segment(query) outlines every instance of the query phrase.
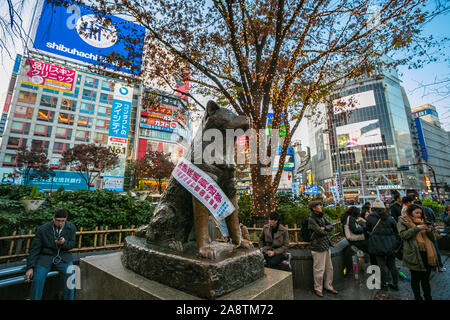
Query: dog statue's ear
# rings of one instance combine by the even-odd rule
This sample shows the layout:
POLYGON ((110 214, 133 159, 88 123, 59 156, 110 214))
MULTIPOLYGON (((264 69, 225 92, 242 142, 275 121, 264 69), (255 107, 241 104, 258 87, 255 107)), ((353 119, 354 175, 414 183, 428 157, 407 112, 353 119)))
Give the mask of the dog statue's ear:
POLYGON ((210 100, 211 101, 208 101, 206 109, 206 115, 207 117, 211 115, 220 108, 214 101, 210 100))

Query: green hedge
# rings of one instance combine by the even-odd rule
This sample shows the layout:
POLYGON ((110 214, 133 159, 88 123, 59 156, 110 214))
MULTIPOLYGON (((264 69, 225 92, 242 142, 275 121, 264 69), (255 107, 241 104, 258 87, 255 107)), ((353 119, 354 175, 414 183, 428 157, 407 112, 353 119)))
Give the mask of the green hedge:
MULTIPOLYGON (((299 228, 302 221, 310 215, 310 211, 307 205, 309 201, 307 197, 300 197, 283 194, 278 194, 276 199, 278 203, 278 211, 281 217, 281 223, 292 228, 296 223, 299 228)), ((241 195, 238 202, 239 208, 239 218, 241 223, 248 226, 253 226, 254 222, 252 214, 253 206, 249 195, 241 195)), ((331 220, 335 220, 339 219, 345 208, 323 208, 323 213, 331 220)))
POLYGON ((108 226, 109 229, 117 228, 121 225, 125 228, 134 225, 138 227, 149 222, 153 213, 154 207, 150 201, 137 201, 130 195, 122 195, 115 191, 103 190, 97 190, 93 191, 85 190, 69 191, 59 190, 56 192, 45 196, 45 202, 35 211, 29 211, 25 210, 19 200, 24 196, 29 195, 31 188, 22 186, 9 185, 10 191, 5 185, 1 185, 0 190, 0 235, 9 235, 15 230, 36 230, 37 227, 51 220, 54 211, 58 208, 63 208, 69 211, 69 221, 76 225, 77 229, 92 230, 97 226, 108 226))

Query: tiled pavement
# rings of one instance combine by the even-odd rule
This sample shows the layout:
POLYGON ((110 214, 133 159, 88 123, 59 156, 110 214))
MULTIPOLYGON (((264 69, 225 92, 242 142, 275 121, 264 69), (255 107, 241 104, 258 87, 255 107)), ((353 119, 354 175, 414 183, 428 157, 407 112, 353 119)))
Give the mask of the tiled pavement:
MULTIPOLYGON (((410 281, 399 278, 399 291, 393 291, 389 289, 388 294, 380 290, 371 290, 366 287, 366 282, 369 275, 364 275, 359 279, 355 279, 353 274, 346 274, 344 281, 334 284, 335 289, 339 291, 338 296, 324 291, 324 298, 317 297, 311 290, 294 289, 294 300, 371 300, 376 296, 377 298, 393 300, 400 299, 414 299, 410 284, 410 281)), ((431 291, 433 300, 450 300, 450 252, 441 252, 442 259, 447 272, 432 272, 430 279, 431 291)), ((396 266, 401 266, 398 270, 410 278, 409 270, 403 266, 400 260, 397 260, 396 266)))

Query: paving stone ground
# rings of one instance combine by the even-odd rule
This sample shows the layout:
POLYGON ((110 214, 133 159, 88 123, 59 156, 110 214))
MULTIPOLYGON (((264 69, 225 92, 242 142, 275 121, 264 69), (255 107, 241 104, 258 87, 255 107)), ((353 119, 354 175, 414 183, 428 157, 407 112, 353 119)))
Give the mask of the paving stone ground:
MULTIPOLYGON (((339 291, 338 296, 324 291, 324 297, 321 298, 317 296, 310 290, 294 289, 294 299, 297 300, 399 300, 408 299, 413 300, 414 296, 411 288, 410 281, 399 278, 399 291, 394 291, 390 290, 386 292, 379 290, 372 290, 368 289, 366 283, 369 275, 362 275, 359 279, 355 279, 353 273, 347 274, 342 282, 334 284, 335 289, 339 291)), ((441 251, 441 255, 446 272, 432 272, 430 279, 431 291, 433 300, 450 300, 450 252, 441 251)), ((395 264, 401 268, 398 270, 410 278, 410 273, 408 269, 402 266, 402 262, 398 259, 395 264)))

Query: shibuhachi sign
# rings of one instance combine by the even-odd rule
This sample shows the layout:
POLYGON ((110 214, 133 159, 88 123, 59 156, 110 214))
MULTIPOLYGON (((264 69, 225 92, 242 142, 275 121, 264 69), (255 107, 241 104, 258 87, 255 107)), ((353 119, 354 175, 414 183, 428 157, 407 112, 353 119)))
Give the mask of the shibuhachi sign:
POLYGON ((73 89, 76 72, 75 70, 68 69, 30 59, 26 59, 25 65, 22 70, 21 83, 37 86, 49 89, 57 90, 69 93, 72 93, 73 89))
POLYGON ((172 173, 173 177, 208 209, 217 222, 220 230, 224 236, 228 236, 228 230, 224 219, 234 212, 235 208, 229 199, 221 189, 212 179, 209 175, 186 159, 182 157, 172 173))

